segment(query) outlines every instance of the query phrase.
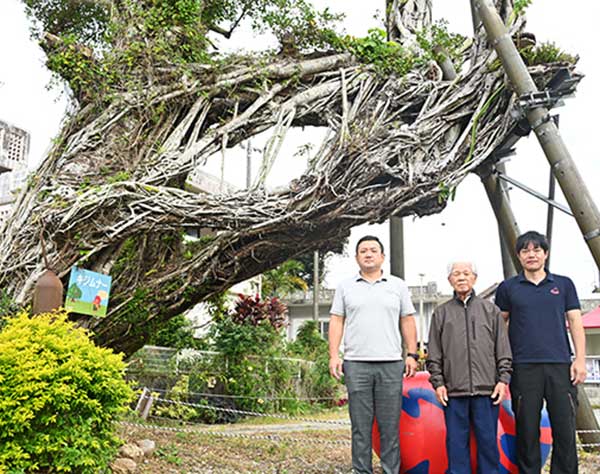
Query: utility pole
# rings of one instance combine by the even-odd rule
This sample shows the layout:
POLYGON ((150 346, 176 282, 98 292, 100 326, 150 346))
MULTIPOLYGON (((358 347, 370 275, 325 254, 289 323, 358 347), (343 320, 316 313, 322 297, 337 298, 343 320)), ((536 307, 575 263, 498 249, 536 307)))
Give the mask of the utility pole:
MULTIPOLYGON (((252 181, 252 143, 249 138, 246 145, 246 188, 248 191, 251 187, 252 181)), ((256 278, 257 278, 257 291, 258 295, 262 297, 262 274, 258 274, 256 278)))
POLYGON ((424 320, 425 316, 424 315, 424 290, 423 279, 425 275, 424 273, 419 273, 420 281, 420 285, 419 296, 420 294, 419 303, 419 350, 421 354, 424 354, 424 330, 425 332, 424 325, 425 327, 424 320))
MULTIPOLYGON (((490 44, 494 47, 517 94, 527 104, 525 115, 543 150, 554 174, 573 213, 598 268, 600 268, 600 214, 561 136, 544 103, 544 97, 537 96, 538 90, 511 37, 491 0, 476 0, 475 8, 485 28, 490 44)), ((591 433, 580 433, 580 439, 586 444, 595 444, 600 442, 600 436, 597 432, 599 426, 584 388, 580 386, 579 393, 581 400, 579 404, 576 423, 579 430, 592 431, 591 433)))
POLYGON ((401 217, 392 216, 389 221, 390 247, 390 258, 391 274, 400 278, 405 279, 404 256, 404 246, 403 225, 403 221, 401 217))
POLYGON ((319 322, 319 290, 320 286, 319 281, 319 251, 315 250, 313 254, 313 320, 319 322))

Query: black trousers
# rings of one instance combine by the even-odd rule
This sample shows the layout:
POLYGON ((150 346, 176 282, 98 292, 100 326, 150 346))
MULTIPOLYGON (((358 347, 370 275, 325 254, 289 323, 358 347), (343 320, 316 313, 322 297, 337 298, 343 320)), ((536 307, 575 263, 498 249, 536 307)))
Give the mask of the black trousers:
POLYGON ((578 466, 576 446, 575 419, 577 404, 577 388, 572 385, 570 379, 570 364, 553 364, 538 363, 534 364, 514 364, 510 386, 512 405, 516 422, 517 465, 520 474, 539 474, 541 470, 540 429, 541 409, 545 398, 551 426, 553 441, 551 467, 551 474, 577 474, 578 466))

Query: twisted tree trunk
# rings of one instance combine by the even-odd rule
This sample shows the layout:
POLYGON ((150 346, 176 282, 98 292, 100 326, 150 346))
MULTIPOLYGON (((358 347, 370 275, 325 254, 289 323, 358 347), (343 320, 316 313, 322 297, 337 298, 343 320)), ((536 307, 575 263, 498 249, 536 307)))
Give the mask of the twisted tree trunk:
MULTIPOLYGON (((113 275, 113 286, 108 314, 104 319, 78 318, 92 330, 98 343, 129 354, 142 346, 153 330, 172 317, 246 279, 307 251, 335 247, 356 224, 381 222, 390 216, 425 215, 441 211, 450 190, 493 153, 515 124, 510 112, 513 96, 500 69, 494 66, 495 52, 480 48, 468 67, 453 82, 443 81, 434 68, 415 69, 403 77, 383 76, 347 53, 333 52, 291 57, 276 55, 260 64, 249 58, 232 59, 227 66, 188 65, 184 76, 164 64, 142 65, 156 77, 142 89, 116 92, 104 109, 86 99, 86 91, 79 91, 80 106, 71 114, 50 153, 17 201, 17 209, 4 228, 0 245, 0 285, 23 304, 30 300, 34 283, 44 268, 39 236, 42 229, 50 264, 65 282, 73 265, 113 275), (188 190, 185 180, 213 154, 269 129, 273 129, 272 142, 267 146, 259 178, 250 190, 199 195, 188 190), (288 128, 310 125, 329 127, 332 132, 301 177, 273 193, 263 185, 288 128), (211 229, 211 235, 187 244, 181 235, 189 228, 211 229)), ((398 12, 392 17, 400 38, 431 21, 429 0, 392 3, 398 12), (417 8, 407 16, 406 8, 417 8)), ((542 86, 552 73, 552 66, 539 66, 532 71, 542 86)))

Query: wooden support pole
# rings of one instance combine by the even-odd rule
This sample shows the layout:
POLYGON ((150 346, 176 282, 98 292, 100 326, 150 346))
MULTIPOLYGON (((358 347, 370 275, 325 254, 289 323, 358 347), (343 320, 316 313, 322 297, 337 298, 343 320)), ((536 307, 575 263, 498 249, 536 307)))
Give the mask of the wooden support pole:
MULTIPOLYGON (((600 267, 600 214, 560 134, 556 125, 552 119, 547 108, 543 107, 528 108, 526 115, 531 127, 534 131, 550 164, 554 174, 574 215, 586 242, 599 269, 600 267)), ((490 42, 496 51, 511 82, 518 96, 525 96, 538 90, 515 45, 491 0, 477 0, 476 8, 485 28, 490 42)))
POLYGON ((510 255, 515 272, 521 270, 521 266, 515 251, 517 238, 520 234, 519 229, 504 187, 494 172, 492 165, 486 165, 477 170, 485 189, 497 220, 498 226, 506 247, 510 251, 510 255))

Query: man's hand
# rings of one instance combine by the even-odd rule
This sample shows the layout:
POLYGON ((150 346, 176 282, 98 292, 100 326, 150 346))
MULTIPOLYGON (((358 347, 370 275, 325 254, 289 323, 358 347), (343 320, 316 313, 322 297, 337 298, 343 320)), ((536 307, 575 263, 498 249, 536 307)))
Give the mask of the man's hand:
POLYGON ((571 365, 570 371, 571 375, 571 381, 573 385, 577 385, 585 381, 587 375, 587 371, 585 361, 585 359, 576 359, 571 365))
POLYGON ((492 394, 491 393, 491 397, 494 401, 493 403, 494 405, 498 405, 506 398, 507 390, 507 386, 506 384, 502 382, 498 382, 495 387, 492 394))
POLYGON ((447 407, 448 398, 446 386, 439 386, 435 391, 437 400, 445 407, 447 407))
POLYGON ((342 361, 339 356, 334 356, 336 357, 330 357, 329 364, 329 371, 331 375, 332 376, 338 380, 340 380, 343 373, 342 365, 342 361))
POLYGON ((404 375, 408 377, 412 377, 416 374, 418 366, 417 361, 412 357, 407 357, 405 360, 405 368, 404 375))

